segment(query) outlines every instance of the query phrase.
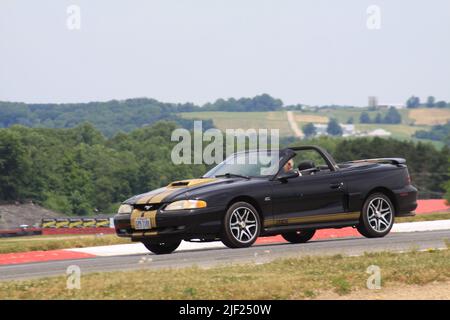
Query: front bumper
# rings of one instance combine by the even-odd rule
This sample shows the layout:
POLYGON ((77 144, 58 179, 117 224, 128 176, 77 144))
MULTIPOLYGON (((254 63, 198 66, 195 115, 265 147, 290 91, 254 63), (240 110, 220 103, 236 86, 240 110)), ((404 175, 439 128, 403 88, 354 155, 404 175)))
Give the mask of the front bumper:
POLYGON ((181 210, 166 212, 158 210, 152 219, 151 229, 143 230, 137 230, 133 228, 132 219, 137 216, 145 216, 147 212, 134 209, 133 214, 117 214, 114 218, 114 225, 118 236, 123 237, 129 237, 134 241, 141 241, 147 239, 164 240, 203 239, 216 237, 220 232, 222 219, 225 209, 220 207, 209 207, 205 208, 185 210, 181 210))

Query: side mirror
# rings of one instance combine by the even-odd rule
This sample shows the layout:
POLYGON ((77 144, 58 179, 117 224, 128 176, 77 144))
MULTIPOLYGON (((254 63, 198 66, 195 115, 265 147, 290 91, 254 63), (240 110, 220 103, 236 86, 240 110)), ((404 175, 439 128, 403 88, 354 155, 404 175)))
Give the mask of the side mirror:
POLYGON ((291 170, 287 172, 282 172, 277 176, 277 180, 283 181, 287 181, 288 179, 295 178, 299 176, 298 172, 291 170))

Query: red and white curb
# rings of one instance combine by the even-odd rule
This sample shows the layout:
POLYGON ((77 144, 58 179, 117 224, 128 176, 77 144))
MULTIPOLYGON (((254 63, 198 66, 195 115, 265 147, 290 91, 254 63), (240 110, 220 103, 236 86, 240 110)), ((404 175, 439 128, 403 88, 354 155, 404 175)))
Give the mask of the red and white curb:
MULTIPOLYGON (((37 251, 17 253, 0 254, 0 265, 7 265, 28 263, 50 261, 83 259, 87 258, 117 256, 139 254, 149 254, 149 251, 140 243, 133 243, 129 244, 125 244, 102 246, 44 251, 37 251)), ((450 220, 438 220, 436 221, 429 221, 402 223, 394 224, 391 232, 395 233, 446 230, 450 230, 450 220)), ((343 228, 341 229, 328 229, 318 230, 314 236, 313 240, 353 237, 361 237, 355 228, 343 228)), ((225 248, 225 246, 220 242, 196 243, 183 241, 177 251, 186 251, 225 248)), ((269 237, 259 238, 256 243, 257 245, 287 242, 280 236, 269 237)))
POLYGON ((88 253, 72 251, 65 249, 60 250, 38 251, 0 254, 0 265, 8 265, 28 263, 49 261, 68 260, 77 259, 92 258, 97 256, 88 253))

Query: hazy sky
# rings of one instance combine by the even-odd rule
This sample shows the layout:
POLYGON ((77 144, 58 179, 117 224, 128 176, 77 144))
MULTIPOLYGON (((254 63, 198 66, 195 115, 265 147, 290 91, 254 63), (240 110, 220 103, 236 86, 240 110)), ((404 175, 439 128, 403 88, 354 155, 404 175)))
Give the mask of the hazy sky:
POLYGON ((405 0, 373 1, 357 0, 330 1, 270 0, 132 0, 122 1, 100 0, 42 0, 36 1, 0 0, 0 100, 32 102, 79 102, 140 97, 149 97, 168 102, 192 102, 200 104, 220 98, 252 96, 265 92, 281 99, 286 103, 366 105, 368 95, 378 96, 379 102, 400 103, 413 94, 425 99, 429 94, 450 102, 450 0, 417 1, 405 0), (78 5, 81 11, 81 30, 70 30, 67 26, 69 5, 78 5), (367 18, 375 16, 366 12, 370 4, 380 7, 380 29, 368 29, 367 18))

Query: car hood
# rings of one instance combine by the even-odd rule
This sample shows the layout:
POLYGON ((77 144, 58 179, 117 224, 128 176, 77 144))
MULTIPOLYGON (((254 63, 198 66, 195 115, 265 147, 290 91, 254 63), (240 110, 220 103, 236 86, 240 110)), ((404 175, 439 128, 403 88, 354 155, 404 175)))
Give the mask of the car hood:
POLYGON ((183 193, 190 192, 203 188, 212 186, 216 186, 218 184, 234 182, 230 179, 214 178, 202 178, 200 179, 191 179, 172 182, 168 186, 153 190, 149 192, 143 194, 137 195, 125 201, 124 203, 133 205, 137 204, 160 203, 167 202, 183 193))

